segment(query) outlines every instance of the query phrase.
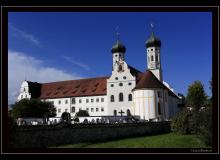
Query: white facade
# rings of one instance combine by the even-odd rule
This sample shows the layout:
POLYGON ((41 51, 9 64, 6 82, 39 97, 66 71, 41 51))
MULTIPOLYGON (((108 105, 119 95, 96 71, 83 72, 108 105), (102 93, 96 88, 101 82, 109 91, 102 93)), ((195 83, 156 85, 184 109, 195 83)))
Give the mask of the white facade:
MULTIPOLYGON (((125 112, 121 114, 123 115, 127 115, 127 112, 133 113, 134 107, 133 98, 133 94, 132 89, 135 87, 136 83, 136 78, 131 74, 127 64, 123 61, 121 59, 121 61, 113 63, 114 64, 112 73, 111 77, 107 80, 107 90, 108 110, 108 115, 122 115, 118 112, 125 112), (120 68, 121 66, 121 70, 120 68)), ((113 58, 114 60, 114 56, 118 54, 113 54, 113 58)))
POLYGON ((29 92, 29 87, 27 81, 24 81, 24 83, 23 81, 20 89, 20 93, 17 99, 18 101, 25 98, 30 99, 31 98, 31 94, 29 92))
MULTIPOLYGON (((94 96, 89 96, 67 97, 61 98, 43 99, 41 100, 49 101, 53 103, 57 110, 57 118, 51 118, 54 119, 60 118, 63 112, 69 112, 73 118, 78 110, 87 110, 90 116, 94 116, 98 117, 105 116, 125 116, 130 114, 135 116, 139 116, 141 119, 148 120, 168 120, 174 116, 179 110, 178 105, 181 101, 174 93, 170 95, 170 92, 174 92, 170 89, 168 84, 164 82, 166 87, 160 88, 143 88, 135 89, 137 83, 137 75, 132 75, 130 69, 125 60, 125 50, 124 46, 118 46, 123 44, 117 43, 116 47, 112 52, 112 72, 111 76, 107 80, 107 86, 106 95, 94 96)), ((148 68, 163 85, 162 70, 161 63, 160 46, 152 46, 147 48, 147 64, 148 68)), ((29 89, 28 82, 24 81, 21 86, 20 93, 18 97, 18 101, 25 98, 32 99, 29 89)))

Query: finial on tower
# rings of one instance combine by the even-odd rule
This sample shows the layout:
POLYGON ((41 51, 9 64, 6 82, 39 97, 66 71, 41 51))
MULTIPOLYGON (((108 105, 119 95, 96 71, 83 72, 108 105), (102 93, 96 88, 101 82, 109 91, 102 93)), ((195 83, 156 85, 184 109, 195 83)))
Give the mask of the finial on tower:
POLYGON ((149 38, 145 43, 145 44, 147 48, 152 46, 156 46, 160 47, 161 46, 161 42, 160 39, 155 36, 154 31, 155 25, 151 22, 149 26, 150 26, 151 34, 149 38))
POLYGON ((120 35, 119 31, 119 27, 117 25, 116 30, 117 42, 119 42, 120 35))
POLYGON ((154 34, 154 23, 152 21, 150 24, 150 29, 152 34, 154 34))

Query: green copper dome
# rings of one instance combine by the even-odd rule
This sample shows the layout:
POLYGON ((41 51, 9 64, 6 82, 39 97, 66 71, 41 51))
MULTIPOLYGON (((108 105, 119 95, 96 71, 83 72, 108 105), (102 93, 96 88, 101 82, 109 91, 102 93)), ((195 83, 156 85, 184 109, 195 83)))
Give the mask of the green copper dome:
POLYGON ((155 37, 154 32, 152 32, 150 38, 145 42, 147 43, 145 43, 147 48, 150 47, 155 46, 156 47, 160 47, 161 46, 161 42, 159 38, 155 37))
POLYGON ((115 45, 111 48, 111 52, 113 53, 120 52, 125 53, 126 51, 126 49, 124 45, 118 41, 117 41, 115 45))

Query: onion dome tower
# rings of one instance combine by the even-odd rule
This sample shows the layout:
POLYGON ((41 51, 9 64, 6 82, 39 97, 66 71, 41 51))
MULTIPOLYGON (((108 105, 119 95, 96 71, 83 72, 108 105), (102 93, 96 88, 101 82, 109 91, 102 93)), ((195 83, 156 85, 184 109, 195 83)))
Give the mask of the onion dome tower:
POLYGON ((155 36, 153 29, 154 27, 152 23, 151 25, 151 35, 148 40, 147 40, 145 44, 147 51, 147 66, 148 70, 152 71, 152 72, 161 82, 163 81, 162 76, 161 58, 161 53, 160 55, 161 47, 161 40, 155 36))

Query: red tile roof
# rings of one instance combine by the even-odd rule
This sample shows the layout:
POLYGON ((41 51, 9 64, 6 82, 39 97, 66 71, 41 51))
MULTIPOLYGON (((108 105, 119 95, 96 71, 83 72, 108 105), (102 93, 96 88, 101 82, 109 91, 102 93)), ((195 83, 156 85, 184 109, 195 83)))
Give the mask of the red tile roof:
POLYGON ((147 70, 147 71, 143 73, 139 73, 137 76, 136 87, 133 89, 137 89, 152 88, 165 88, 163 84, 164 83, 161 83, 151 71, 147 70))
POLYGON ((147 72, 142 73, 138 73, 136 81, 136 88, 135 86, 134 91, 135 89, 139 89, 156 88, 167 89, 169 95, 177 98, 180 99, 175 93, 174 93, 166 86, 160 81, 157 78, 150 70, 145 71, 147 72))
MULTIPOLYGON (((107 93, 107 79, 110 77, 96 77, 98 78, 81 79, 75 80, 61 81, 57 82, 45 83, 39 84, 41 83, 27 81, 29 85, 32 98, 39 98, 43 99, 58 98, 72 97, 91 96, 106 95, 107 93)), ((158 88, 167 89, 169 94, 177 98, 180 98, 176 95, 160 81, 159 81, 151 71, 147 70, 147 71, 143 73, 130 66, 129 67, 132 74, 132 75, 136 76, 136 86, 134 89, 154 88, 158 88)))
MULTIPOLYGON (((38 94, 38 96, 33 97, 35 98, 39 98, 43 99, 56 98, 73 97, 82 96, 91 96, 106 95, 107 93, 106 86, 107 88, 107 79, 110 77, 96 77, 98 78, 81 79, 75 80, 63 81, 47 83, 40 84, 38 83, 41 87, 39 88, 40 90, 40 94, 38 94)), ((30 85, 28 86, 32 86, 33 84, 33 82, 29 82, 30 85)))

